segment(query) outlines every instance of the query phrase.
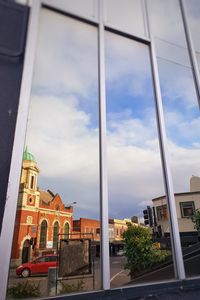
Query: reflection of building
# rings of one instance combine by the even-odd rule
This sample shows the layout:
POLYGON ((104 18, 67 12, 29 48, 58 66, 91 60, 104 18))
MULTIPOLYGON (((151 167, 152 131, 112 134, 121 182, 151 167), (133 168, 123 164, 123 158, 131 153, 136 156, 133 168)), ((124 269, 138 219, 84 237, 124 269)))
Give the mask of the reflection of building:
POLYGON ((99 241, 100 239, 100 221, 98 220, 91 219, 85 218, 81 218, 78 220, 74 220, 73 223, 73 233, 74 233, 73 237, 77 237, 77 238, 81 236, 82 237, 90 238, 92 237, 95 241, 99 241))
POLYGON ((81 218, 78 220, 74 220, 73 223, 73 233, 72 237, 73 239, 80 238, 92 239, 93 241, 92 246, 93 244, 93 254, 96 256, 100 256, 100 221, 98 220, 85 218, 81 218))
MULTIPOLYGON (((91 219, 85 218, 81 218, 78 220, 74 220, 73 223, 73 234, 70 236, 73 238, 85 237, 86 238, 93 238, 97 257, 100 253, 100 221, 98 220, 91 219)), ((109 219, 109 235, 110 253, 111 255, 115 255, 120 248, 121 250, 124 246, 123 238, 122 236, 123 232, 127 230, 128 226, 127 224, 130 223, 135 225, 138 226, 138 224, 131 221, 131 219, 126 219, 126 218, 122 220, 118 219, 109 219)))
MULTIPOLYGON (((122 220, 118 219, 109 219, 109 224, 111 225, 112 223, 113 227, 113 228, 112 232, 110 228, 110 235, 113 231, 114 233, 114 240, 117 241, 121 241, 123 239, 122 236, 123 232, 127 230, 128 225, 126 224, 130 223, 134 225, 138 226, 138 223, 134 223, 129 219, 126 218, 122 220)), ((111 236, 110 237, 111 239, 111 236)))
POLYGON ((128 226, 127 224, 130 223, 133 225, 139 226, 138 225, 138 223, 133 223, 131 219, 124 218, 123 220, 117 219, 109 219, 109 233, 110 251, 111 255, 115 255, 121 248, 122 250, 124 246, 123 239, 123 232, 127 230, 128 226))
MULTIPOLYGON (((190 218, 195 210, 200 208, 200 177, 192 176, 190 180, 190 192, 175 193, 175 197, 176 207, 179 229, 182 236, 192 236, 197 231, 194 228, 194 224, 190 218)), ((162 235, 166 235, 170 232, 166 199, 165 195, 151 200, 153 201, 153 206, 155 209, 157 224, 160 228, 162 232, 162 235)))
MULTIPOLYGON (((14 239, 11 259, 12 265, 17 265, 29 261, 33 257, 42 254, 56 251, 58 234, 70 234, 69 237, 74 238, 78 238, 82 237, 89 238, 93 237, 96 247, 96 253, 100 251, 99 245, 100 239, 100 221, 91 219, 83 218, 73 221, 73 207, 65 207, 59 194, 53 194, 50 190, 44 191, 38 188, 38 183, 37 185, 39 170, 36 161, 33 155, 26 150, 26 149, 23 156, 23 160, 20 187, 19 190, 17 211, 14 235, 14 239)), ((132 223, 130 219, 125 219, 121 220, 115 219, 109 219, 109 226, 110 234, 109 239, 114 249, 117 249, 123 245, 122 234, 127 228, 127 223, 130 222, 132 223)))
POLYGON ((67 233, 72 230, 72 223, 73 207, 65 208, 59 195, 57 194, 53 194, 50 190, 46 191, 41 190, 37 187, 37 183, 39 171, 37 164, 33 155, 26 150, 25 151, 23 157, 23 161, 19 194, 15 227, 12 254, 12 264, 18 264, 30 260, 32 256, 51 251, 56 250, 57 234, 60 233, 67 233))

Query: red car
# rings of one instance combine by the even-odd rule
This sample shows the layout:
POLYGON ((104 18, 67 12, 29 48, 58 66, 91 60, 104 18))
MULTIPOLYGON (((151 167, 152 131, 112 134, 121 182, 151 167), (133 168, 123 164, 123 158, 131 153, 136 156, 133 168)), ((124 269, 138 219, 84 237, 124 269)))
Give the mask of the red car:
POLYGON ((50 255, 46 255, 39 257, 31 262, 25 263, 19 266, 16 270, 16 275, 24 277, 28 277, 32 275, 39 274, 47 274, 48 272, 48 268, 51 267, 56 267, 57 265, 57 255, 51 254, 50 255))

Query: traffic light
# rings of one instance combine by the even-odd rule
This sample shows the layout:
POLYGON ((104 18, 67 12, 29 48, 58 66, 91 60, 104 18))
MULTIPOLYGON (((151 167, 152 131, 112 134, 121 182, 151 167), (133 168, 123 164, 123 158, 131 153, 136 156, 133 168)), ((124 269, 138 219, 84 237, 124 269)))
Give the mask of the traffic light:
POLYGON ((153 225, 153 221, 152 208, 149 206, 147 206, 148 213, 149 219, 149 226, 152 227, 153 225))
POLYGON ((145 210, 143 210, 144 220, 144 224, 147 225, 149 224, 149 220, 148 211, 147 209, 145 210))
POLYGON ((150 206, 147 206, 147 209, 143 210, 144 222, 145 225, 149 225, 151 228, 153 225, 153 221, 152 210, 150 206))

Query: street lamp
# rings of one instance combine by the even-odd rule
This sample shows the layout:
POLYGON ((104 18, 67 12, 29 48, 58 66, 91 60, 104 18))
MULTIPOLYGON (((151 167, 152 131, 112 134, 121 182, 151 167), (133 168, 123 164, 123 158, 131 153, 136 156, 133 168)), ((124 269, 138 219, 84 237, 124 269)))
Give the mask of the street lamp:
POLYGON ((74 202, 72 202, 66 205, 65 207, 66 209, 70 209, 74 204, 78 204, 77 203, 75 200, 74 202))

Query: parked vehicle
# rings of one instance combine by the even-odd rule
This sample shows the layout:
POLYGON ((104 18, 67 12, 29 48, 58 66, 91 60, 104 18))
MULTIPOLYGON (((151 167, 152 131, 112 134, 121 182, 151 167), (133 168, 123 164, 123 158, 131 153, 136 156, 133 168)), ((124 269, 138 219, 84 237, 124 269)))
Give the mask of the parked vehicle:
POLYGON ((124 256, 125 255, 125 251, 122 249, 121 249, 117 251, 116 254, 118 256, 124 256))
POLYGON ((19 266, 16 270, 16 274, 17 276, 28 277, 32 275, 41 274, 47 274, 48 272, 48 268, 51 267, 56 267, 57 265, 57 255, 52 254, 50 255, 46 255, 39 257, 31 262, 25 263, 19 266))

